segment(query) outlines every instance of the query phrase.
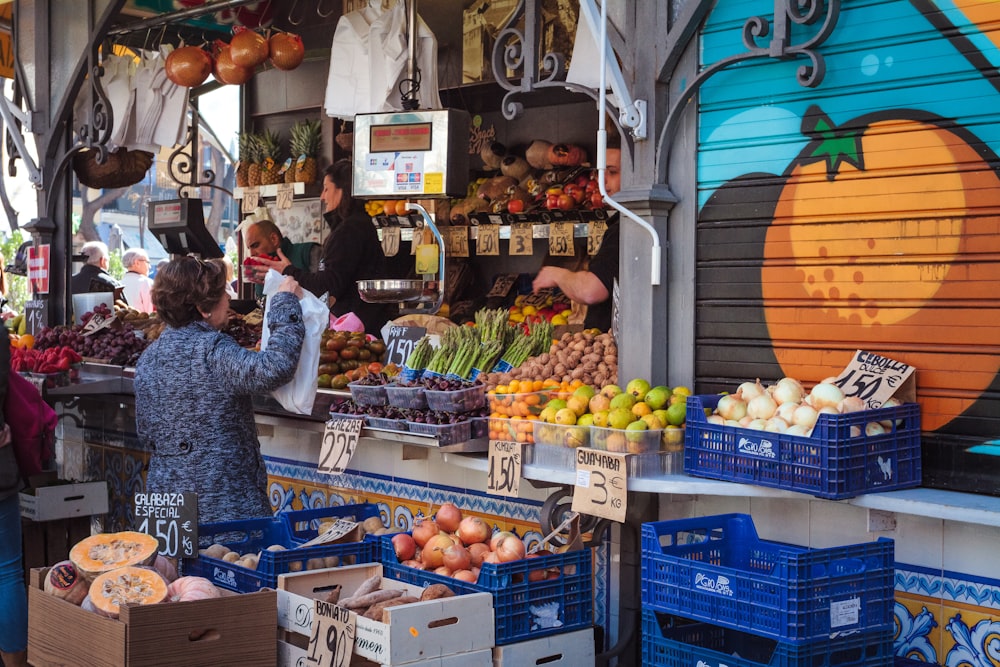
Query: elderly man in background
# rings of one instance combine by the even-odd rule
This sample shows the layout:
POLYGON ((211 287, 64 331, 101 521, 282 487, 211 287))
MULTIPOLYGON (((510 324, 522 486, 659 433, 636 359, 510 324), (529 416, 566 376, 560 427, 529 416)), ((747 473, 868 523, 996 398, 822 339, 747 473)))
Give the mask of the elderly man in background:
POLYGON ((127 272, 123 277, 124 295, 127 302, 131 307, 141 312, 150 313, 154 311, 151 296, 151 290, 153 282, 148 276, 150 265, 148 254, 143 248, 131 248, 122 255, 122 262, 127 272))
POLYGON ((84 244, 79 252, 86 258, 84 265, 78 273, 72 276, 71 283, 71 293, 76 294, 95 292, 111 292, 123 286, 107 272, 109 265, 109 253, 107 245, 98 241, 92 241, 84 244))

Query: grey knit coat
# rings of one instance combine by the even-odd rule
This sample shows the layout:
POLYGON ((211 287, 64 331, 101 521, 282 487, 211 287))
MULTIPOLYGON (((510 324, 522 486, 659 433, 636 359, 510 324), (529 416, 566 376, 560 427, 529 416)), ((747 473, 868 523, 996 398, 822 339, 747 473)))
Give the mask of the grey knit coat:
POLYGON ((294 294, 283 292, 270 296, 268 347, 262 352, 245 350, 232 338, 199 321, 178 329, 169 327, 144 352, 137 363, 134 384, 138 438, 152 451, 145 486, 149 493, 197 492, 200 523, 206 523, 272 516, 267 493, 267 478, 256 430, 252 400, 254 394, 265 393, 287 383, 295 374, 304 336, 301 307, 294 294))

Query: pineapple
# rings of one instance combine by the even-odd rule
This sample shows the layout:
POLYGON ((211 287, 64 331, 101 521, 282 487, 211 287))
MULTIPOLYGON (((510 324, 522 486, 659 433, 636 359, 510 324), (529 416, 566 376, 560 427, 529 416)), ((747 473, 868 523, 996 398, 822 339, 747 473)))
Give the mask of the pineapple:
POLYGON ((239 159, 236 175, 236 187, 248 187, 248 171, 250 163, 250 148, 249 146, 251 139, 250 133, 241 133, 238 138, 239 159))
POLYGON ((296 174, 295 178, 296 182, 313 183, 317 178, 317 157, 321 147, 321 123, 320 119, 310 120, 306 119, 299 122, 292 129, 292 137, 291 142, 292 156, 296 161, 296 174))
POLYGON ((247 174, 247 187, 257 187, 261 185, 260 145, 260 140, 258 135, 247 133, 247 146, 248 154, 247 159, 248 163, 247 174))
POLYGON ((278 175, 281 167, 281 145, 280 136, 276 133, 266 129, 260 139, 260 177, 261 185, 268 185, 277 183, 281 180, 278 175))

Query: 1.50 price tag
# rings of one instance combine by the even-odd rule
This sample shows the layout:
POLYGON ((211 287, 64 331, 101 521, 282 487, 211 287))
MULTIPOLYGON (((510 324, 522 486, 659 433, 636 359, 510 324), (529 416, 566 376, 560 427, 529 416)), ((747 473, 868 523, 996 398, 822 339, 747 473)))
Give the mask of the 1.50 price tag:
POLYGON ((499 256, 499 225, 493 224, 480 224, 477 229, 476 254, 484 256, 499 256))
POLYGON ((469 229, 465 226, 452 226, 449 232, 449 242, 450 254, 454 257, 469 257, 469 229))
POLYGON ((578 448, 576 458, 576 480, 571 510, 624 523, 627 509, 627 478, 626 455, 622 454, 584 448, 578 448))
POLYGON ((387 336, 386 343, 385 364, 393 363, 401 367, 409 357, 417 343, 426 335, 426 329, 422 327, 391 326, 387 336))
MULTIPOLYGON (((851 361, 835 382, 842 390, 845 396, 855 396, 864 401, 868 409, 876 409, 901 389, 915 369, 907 364, 893 360, 878 354, 861 350, 857 350, 851 361)), ((901 395, 899 399, 905 402, 914 400, 915 396, 905 396, 901 395)))
POLYGON ((340 474, 346 469, 355 450, 356 450, 364 420, 360 418, 338 418, 329 420, 326 424, 322 441, 318 466, 318 472, 329 474, 340 474))
POLYGON ((314 604, 311 632, 306 658, 306 664, 335 667, 348 667, 353 653, 357 615, 345 608, 317 599, 314 604))
POLYGON ((519 481, 521 477, 523 443, 498 440, 489 440, 487 492, 493 494, 517 498, 519 490, 519 481))
POLYGON ((158 553, 164 556, 174 558, 197 557, 199 515, 198 514, 198 497, 196 492, 174 493, 145 493, 141 492, 134 495, 134 515, 138 525, 136 530, 157 538, 159 545, 158 553))

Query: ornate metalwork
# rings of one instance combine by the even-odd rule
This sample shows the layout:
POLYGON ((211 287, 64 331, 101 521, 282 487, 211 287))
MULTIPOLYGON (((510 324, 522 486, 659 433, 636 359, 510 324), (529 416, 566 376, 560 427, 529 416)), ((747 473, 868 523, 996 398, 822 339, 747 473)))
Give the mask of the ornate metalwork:
POLYGON ((216 175, 214 170, 207 168, 197 172, 201 165, 199 143, 199 115, 195 107, 188 130, 187 140, 176 148, 169 157, 167 163, 167 173, 169 177, 179 184, 177 189, 178 197, 189 197, 185 190, 204 187, 221 190, 231 195, 231 191, 215 183, 216 175), (184 151, 190 145, 190 155, 184 151))
MULTIPOLYGON (((670 108, 666 122, 660 134, 658 146, 658 171, 661 182, 666 178, 667 143, 674 134, 687 105, 705 82, 717 73, 733 64, 760 58, 795 59, 803 56, 809 59, 809 64, 804 64, 796 69, 796 78, 799 84, 805 87, 817 87, 822 81, 826 73, 824 57, 815 50, 826 41, 832 33, 839 18, 841 0, 774 0, 774 19, 770 22, 766 16, 756 16, 748 18, 742 27, 742 41, 747 51, 721 60, 705 68, 691 81, 670 108), (792 25, 814 25, 822 19, 822 23, 813 36, 800 44, 792 44, 792 25), (758 43, 769 35, 772 39, 763 46, 758 43)), ((684 30, 689 26, 676 26, 671 32, 684 30)))

